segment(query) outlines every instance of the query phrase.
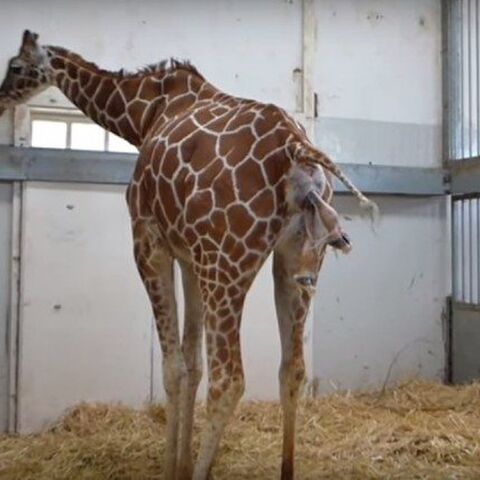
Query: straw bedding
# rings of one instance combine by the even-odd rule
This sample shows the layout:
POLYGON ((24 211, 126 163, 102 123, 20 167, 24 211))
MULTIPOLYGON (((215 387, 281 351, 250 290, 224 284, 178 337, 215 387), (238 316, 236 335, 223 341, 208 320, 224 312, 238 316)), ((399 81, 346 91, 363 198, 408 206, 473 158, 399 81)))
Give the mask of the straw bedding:
MULTIPOLYGON (((411 381, 381 393, 357 394, 342 393, 302 401, 299 411, 296 463, 298 480, 329 479, 480 479, 480 383, 462 387, 451 387, 433 383, 411 381)), ((73 480, 154 479, 161 478, 165 417, 163 409, 157 405, 138 412, 121 406, 84 404, 72 409, 56 427, 37 435, 24 437, 0 436, 0 478, 12 480, 73 480)), ((214 479, 279 479, 281 441, 281 409, 276 403, 245 403, 240 406, 227 430, 213 473, 214 479)), ((204 409, 199 406, 194 444, 198 448, 198 429, 204 421, 204 409)))

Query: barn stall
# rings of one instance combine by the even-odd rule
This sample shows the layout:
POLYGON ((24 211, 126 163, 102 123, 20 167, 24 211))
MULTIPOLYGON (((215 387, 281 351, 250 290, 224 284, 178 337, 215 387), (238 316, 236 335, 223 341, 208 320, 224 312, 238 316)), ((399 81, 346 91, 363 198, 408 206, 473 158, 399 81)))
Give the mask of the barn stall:
MULTIPOLYGON (((380 207, 381 222, 374 230, 339 184, 335 202, 355 247, 348 257, 329 254, 323 268, 305 336, 308 376, 307 395, 321 396, 339 391, 378 391, 412 377, 434 382, 469 382, 478 376, 479 233, 478 186, 478 2, 465 0, 379 1, 273 0, 258 2, 88 2, 67 5, 51 0, 2 3, 2 13, 8 20, 2 29, 1 65, 14 54, 24 27, 40 33, 40 43, 65 46, 106 69, 132 69, 167 57, 188 58, 213 83, 226 92, 280 105, 304 124, 316 146, 328 153, 380 207)), ((136 159, 134 148, 94 125, 55 89, 49 89, 0 120, 0 213, 1 217, 0 328, 5 341, 0 344, 0 427, 4 432, 27 434, 45 431, 80 402, 100 402, 136 408, 164 401, 159 348, 150 307, 134 265, 128 215, 123 195, 136 159)), ((271 264, 267 261, 248 296, 241 332, 246 379, 246 400, 269 401, 277 400, 280 347, 274 309, 271 264)), ((477 398, 453 389, 447 411, 463 398, 477 398)), ((329 409, 310 427, 320 432, 329 409)), ((479 469, 467 450, 469 476, 479 469)), ((438 390, 425 387, 432 402, 438 390)), ((347 401, 334 395, 333 402, 347 401)))

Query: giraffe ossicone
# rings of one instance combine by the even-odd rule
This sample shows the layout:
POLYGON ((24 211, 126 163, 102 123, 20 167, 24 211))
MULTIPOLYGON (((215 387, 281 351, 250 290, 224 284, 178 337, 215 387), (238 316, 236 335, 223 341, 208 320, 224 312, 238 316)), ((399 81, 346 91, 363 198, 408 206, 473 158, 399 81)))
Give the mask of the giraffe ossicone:
POLYGON ((37 34, 26 31, 18 54, 10 60, 6 76, 0 88, 0 112, 26 100, 46 86, 55 85, 92 120, 138 147, 140 153, 132 179, 127 189, 127 201, 131 218, 135 260, 153 309, 163 357, 163 381, 167 395, 166 408, 167 417, 164 473, 166 480, 207 480, 225 427, 245 389, 240 344, 240 324, 245 297, 259 269, 272 251, 275 301, 281 338, 280 396, 284 414, 283 425, 282 480, 293 479, 294 438, 297 400, 305 374, 303 351, 303 329, 312 294, 328 244, 347 252, 351 243, 340 227, 338 214, 331 205, 333 193, 332 176, 337 177, 366 207, 374 207, 330 159, 311 145, 302 127, 278 106, 231 96, 215 88, 191 64, 175 61, 165 62, 131 73, 106 71, 61 47, 39 45, 37 34), (204 429, 197 461, 193 464, 192 435, 194 403, 201 376, 203 334, 205 338, 209 381, 207 405, 208 420, 204 429), (180 264, 186 300, 184 330, 179 332, 173 276, 173 261, 180 264))

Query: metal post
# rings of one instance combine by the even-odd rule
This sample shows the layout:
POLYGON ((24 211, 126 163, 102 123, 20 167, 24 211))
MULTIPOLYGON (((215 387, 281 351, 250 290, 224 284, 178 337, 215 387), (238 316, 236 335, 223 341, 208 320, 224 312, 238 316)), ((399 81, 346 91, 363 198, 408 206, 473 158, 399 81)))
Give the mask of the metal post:
POLYGON ((463 83, 462 42, 462 5, 461 0, 445 0, 448 4, 448 29, 447 36, 448 40, 447 61, 449 89, 448 110, 449 108, 449 130, 448 134, 450 146, 450 159, 455 160, 462 156, 462 87, 463 83))
POLYGON ((461 159, 465 158, 465 148, 464 123, 464 28, 463 24, 464 18, 464 14, 463 0, 460 0, 460 67, 460 120, 461 128, 460 126, 461 136, 461 159))
POLYGON ((454 300, 458 300, 458 263, 458 217, 457 208, 458 202, 453 198, 451 198, 451 212, 452 226, 450 234, 451 234, 451 244, 452 252, 451 250, 452 259, 451 257, 452 280, 452 296, 454 300))
POLYGON ((460 293, 460 299, 463 303, 465 300, 465 241, 464 243, 465 237, 465 220, 464 216, 465 212, 465 207, 464 202, 466 201, 462 199, 460 202, 460 249, 461 247, 460 254, 461 254, 460 271, 461 286, 460 293))
POLYGON ((477 299, 476 303, 480 305, 480 197, 479 197, 476 202, 477 206, 477 218, 476 222, 477 228, 477 244, 476 242, 477 248, 477 299))
MULTIPOLYGON (((302 56, 303 62, 302 66, 303 74, 303 110, 305 117, 306 128, 310 140, 315 144, 315 113, 314 82, 315 55, 316 45, 316 26, 317 22, 316 17, 315 4, 315 0, 302 0, 302 56)), ((315 306, 313 301, 311 307, 308 312, 305 324, 305 334, 310 336, 309 347, 305 349, 305 361, 307 374, 307 378, 311 380, 315 378, 314 365, 314 358, 315 352, 313 324, 315 306)))
MULTIPOLYGON (((475 19, 476 46, 475 50, 476 68, 476 104, 477 108, 476 115, 477 125, 476 123, 477 131, 477 144, 476 155, 480 158, 480 57, 480 45, 479 22, 479 17, 480 13, 479 6, 479 0, 476 0, 475 19)), ((480 303, 480 296, 478 300, 480 303)))
POLYGON ((314 91, 313 87, 314 79, 315 49, 315 44, 316 34, 315 36, 316 24, 314 0, 303 0, 302 5, 302 21, 303 27, 302 46, 303 66, 302 64, 303 74, 303 112, 305 117, 307 133, 311 141, 315 141, 314 136, 315 108, 314 91))
POLYGON ((22 220, 22 204, 23 190, 21 182, 13 182, 12 210, 12 251, 10 261, 10 270, 11 274, 10 285, 10 305, 8 321, 8 356, 9 368, 8 391, 9 395, 8 412, 8 429, 9 433, 16 433, 18 425, 18 405, 19 401, 18 394, 19 370, 18 371, 20 347, 20 325, 21 281, 21 242, 22 220))
POLYGON ((474 199, 467 199, 468 205, 469 221, 468 219, 469 227, 469 256, 468 261, 469 283, 469 303, 473 303, 473 245, 474 241, 473 236, 473 205, 474 199))
POLYGON ((452 85, 450 71, 451 73, 451 55, 450 40, 451 30, 450 26, 451 20, 451 2, 448 0, 442 0, 442 50, 443 54, 442 69, 442 87, 443 109, 443 118, 442 153, 443 165, 447 165, 448 161, 452 158, 452 144, 450 134, 452 130, 451 113, 452 112, 451 97, 452 85))
POLYGON ((473 155, 472 148, 472 131, 473 127, 472 122, 472 109, 473 105, 472 94, 472 71, 471 38, 471 0, 468 0, 467 7, 467 52, 468 56, 467 60, 468 90, 468 127, 469 155, 470 159, 473 155))

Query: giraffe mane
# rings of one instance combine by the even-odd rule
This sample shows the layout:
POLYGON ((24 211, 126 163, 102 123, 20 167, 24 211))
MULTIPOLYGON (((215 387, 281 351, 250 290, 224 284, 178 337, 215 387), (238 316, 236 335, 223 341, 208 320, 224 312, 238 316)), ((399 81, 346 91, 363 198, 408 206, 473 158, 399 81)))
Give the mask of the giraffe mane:
POLYGON ((81 66, 95 70, 99 74, 124 79, 134 78, 157 74, 161 75, 173 72, 179 70, 183 70, 199 77, 203 80, 206 79, 191 62, 187 60, 182 60, 172 57, 156 63, 149 64, 134 71, 130 71, 122 69, 116 71, 106 70, 99 67, 94 63, 86 60, 81 56, 62 47, 52 46, 51 48, 58 54, 65 57, 81 66))

